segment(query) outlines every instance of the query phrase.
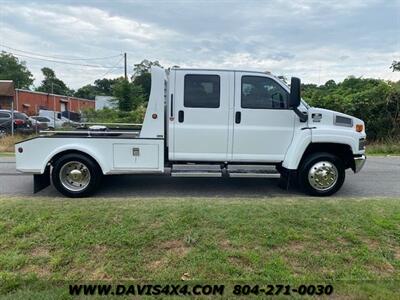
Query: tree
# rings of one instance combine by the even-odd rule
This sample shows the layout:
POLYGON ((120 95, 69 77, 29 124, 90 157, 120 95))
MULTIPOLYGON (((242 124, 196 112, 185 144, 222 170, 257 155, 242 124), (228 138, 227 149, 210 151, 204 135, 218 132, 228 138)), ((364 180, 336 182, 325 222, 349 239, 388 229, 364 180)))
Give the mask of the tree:
POLYGON ((146 59, 137 64, 135 64, 133 69, 134 73, 132 77, 132 79, 133 81, 135 77, 142 75, 145 73, 149 73, 151 66, 155 66, 162 67, 159 62, 160 61, 155 61, 153 62, 146 59))
POLYGON ((150 95, 151 87, 151 76, 150 72, 146 72, 134 78, 133 83, 136 86, 140 87, 142 90, 145 101, 148 101, 150 95))
POLYGON ((123 77, 118 77, 120 78, 108 79, 106 78, 94 80, 94 84, 89 84, 82 87, 77 90, 74 95, 77 97, 89 99, 95 99, 96 95, 100 95, 109 96, 113 95, 113 87, 115 84, 123 79, 123 77))
POLYGON ((2 51, 0 54, 0 80, 13 80, 16 88, 20 88, 27 89, 31 86, 34 80, 32 73, 28 70, 24 61, 19 62, 18 58, 9 53, 2 51))
POLYGON ((135 64, 134 67, 134 73, 132 77, 131 78, 133 82, 134 85, 141 87, 143 91, 143 95, 146 100, 147 101, 150 95, 151 85, 151 78, 150 69, 153 65, 154 66, 162 67, 159 62, 160 61, 155 61, 153 62, 146 59, 139 63, 140 64, 135 64))
POLYGON ((393 62, 390 68, 394 71, 392 72, 396 71, 400 71, 400 61, 393 61, 393 62))
POLYGON ((74 96, 76 97, 88 99, 95 99, 95 96, 98 95, 96 86, 89 84, 80 88, 75 92, 74 96))
POLYGON ((127 80, 124 79, 115 84, 113 88, 113 95, 120 111, 131 111, 137 108, 140 104, 144 102, 143 89, 139 86, 135 85, 127 80))
POLYGON ((94 84, 98 93, 101 95, 112 95, 113 91, 112 92, 113 86, 113 85, 117 83, 118 81, 122 80, 122 77, 118 77, 120 78, 108 79, 109 78, 98 79, 94 81, 94 84))
POLYGON ((310 105, 325 108, 355 116, 365 121, 368 138, 372 140, 377 139, 382 139, 390 137, 399 137, 400 131, 400 124, 399 120, 400 116, 400 85, 395 83, 377 79, 366 79, 350 76, 341 82, 336 83, 332 80, 327 81, 324 85, 318 86, 311 84, 302 85, 302 96, 310 105))
POLYGON ((61 80, 57 78, 55 73, 51 68, 45 67, 41 69, 41 70, 44 76, 44 78, 41 84, 36 90, 39 91, 49 93, 72 96, 74 94, 73 90, 69 89, 65 83, 61 80))
POLYGON ((337 88, 336 87, 336 82, 333 80, 329 80, 325 83, 325 87, 329 89, 337 88))

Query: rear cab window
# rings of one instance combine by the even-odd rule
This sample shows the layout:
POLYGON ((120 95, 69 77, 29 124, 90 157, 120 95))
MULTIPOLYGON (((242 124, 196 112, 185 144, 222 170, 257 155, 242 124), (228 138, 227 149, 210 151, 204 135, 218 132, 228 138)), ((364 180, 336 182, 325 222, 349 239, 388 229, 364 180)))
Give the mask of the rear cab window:
POLYGON ((194 108, 220 108, 220 75, 201 75, 197 74, 195 75, 187 74, 184 78, 184 106, 194 108))

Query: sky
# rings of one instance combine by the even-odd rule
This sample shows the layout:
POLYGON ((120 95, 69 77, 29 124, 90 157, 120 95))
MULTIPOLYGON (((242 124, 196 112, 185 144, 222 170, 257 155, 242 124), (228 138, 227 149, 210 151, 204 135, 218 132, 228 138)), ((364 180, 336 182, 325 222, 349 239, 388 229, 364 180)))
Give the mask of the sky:
POLYGON ((35 85, 39 85, 42 78, 40 69, 46 66, 54 69, 58 77, 72 88, 76 89, 104 77, 111 78, 123 75, 122 53, 126 52, 128 59, 128 73, 132 74, 134 64, 146 59, 159 61, 165 67, 174 66, 208 68, 229 68, 269 71, 277 75, 300 77, 306 83, 324 84, 328 80, 340 81, 349 76, 381 78, 388 80, 400 80, 400 72, 394 72, 389 68, 393 60, 400 60, 400 0, 351 0, 343 1, 327 0, 323 1, 307 0, 243 0, 200 0, 94 1, 46 1, 0 0, 0 50, 12 52, 25 61, 35 78, 35 85), (70 63, 58 63, 53 60, 70 63))

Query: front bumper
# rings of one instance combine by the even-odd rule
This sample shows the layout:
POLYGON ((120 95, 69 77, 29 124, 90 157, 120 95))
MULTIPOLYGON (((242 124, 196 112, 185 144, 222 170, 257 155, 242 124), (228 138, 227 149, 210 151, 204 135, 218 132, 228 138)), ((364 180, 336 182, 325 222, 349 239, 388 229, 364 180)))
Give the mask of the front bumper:
POLYGON ((354 173, 356 173, 360 172, 364 165, 366 161, 366 156, 364 155, 360 155, 362 156, 354 157, 354 173))

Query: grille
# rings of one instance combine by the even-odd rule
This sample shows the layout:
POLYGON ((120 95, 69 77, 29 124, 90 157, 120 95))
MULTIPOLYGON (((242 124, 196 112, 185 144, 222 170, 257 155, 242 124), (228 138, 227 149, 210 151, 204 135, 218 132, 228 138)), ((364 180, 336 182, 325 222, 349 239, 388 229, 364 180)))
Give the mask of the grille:
POLYGON ((365 138, 361 138, 360 140, 359 138, 359 150, 364 150, 365 148, 366 143, 366 139, 365 138))

